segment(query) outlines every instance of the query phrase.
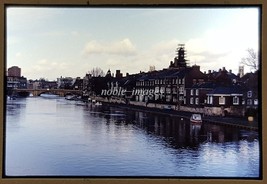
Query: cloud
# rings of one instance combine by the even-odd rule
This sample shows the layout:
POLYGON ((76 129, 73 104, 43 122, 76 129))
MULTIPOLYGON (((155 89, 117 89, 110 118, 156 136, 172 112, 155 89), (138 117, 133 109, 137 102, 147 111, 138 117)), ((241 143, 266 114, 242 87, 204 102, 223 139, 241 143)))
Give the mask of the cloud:
POLYGON ((32 66, 25 68, 23 68, 23 73, 25 73, 25 76, 32 76, 39 80, 40 77, 44 77, 50 79, 55 79, 59 77, 61 76, 59 75, 65 75, 67 76, 70 72, 71 74, 71 69, 75 67, 73 66, 72 66, 66 62, 53 61, 51 60, 46 59, 42 59, 37 61, 32 66))
POLYGON ((119 68, 123 73, 129 72, 127 73, 137 73, 141 71, 147 71, 149 70, 149 66, 155 66, 156 69, 160 70, 169 66, 171 60, 175 57, 177 45, 179 41, 175 39, 171 39, 173 40, 169 40, 158 42, 160 43, 155 44, 148 48, 140 50, 136 50, 136 54, 135 55, 130 57, 126 57, 114 56, 106 59, 104 63, 105 63, 104 66, 109 67, 104 69, 104 71, 107 69, 112 69, 110 70, 114 71, 119 68))
POLYGON ((101 54, 116 55, 127 56, 136 54, 136 48, 129 38, 127 38, 123 39, 123 40, 110 43, 106 42, 91 41, 87 43, 83 51, 84 54, 88 55, 97 54, 101 54))
POLYGON ((22 53, 20 52, 18 52, 14 55, 18 58, 22 56, 22 53))

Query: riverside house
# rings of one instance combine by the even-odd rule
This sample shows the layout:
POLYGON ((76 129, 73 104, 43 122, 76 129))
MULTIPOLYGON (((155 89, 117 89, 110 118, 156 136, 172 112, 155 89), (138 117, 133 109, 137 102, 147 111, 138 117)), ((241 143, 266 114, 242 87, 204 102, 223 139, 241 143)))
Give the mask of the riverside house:
POLYGON ((135 74, 123 76, 120 72, 121 71, 117 69, 115 77, 108 71, 106 77, 87 77, 88 79, 83 83, 91 85, 84 87, 91 95, 101 97, 106 100, 105 101, 151 107, 158 108, 167 108, 175 110, 194 112, 210 115, 219 116, 246 116, 248 108, 252 108, 257 109, 258 100, 257 73, 249 75, 245 75, 241 78, 237 75, 233 74, 231 70, 227 71, 224 67, 218 71, 214 71, 209 70, 208 73, 203 73, 198 65, 188 66, 184 46, 180 44, 176 51, 178 55, 170 63, 169 67, 161 70, 152 70, 148 72, 142 72, 135 74), (101 94, 101 89, 112 90, 121 90, 125 91, 119 96, 113 95, 101 94))

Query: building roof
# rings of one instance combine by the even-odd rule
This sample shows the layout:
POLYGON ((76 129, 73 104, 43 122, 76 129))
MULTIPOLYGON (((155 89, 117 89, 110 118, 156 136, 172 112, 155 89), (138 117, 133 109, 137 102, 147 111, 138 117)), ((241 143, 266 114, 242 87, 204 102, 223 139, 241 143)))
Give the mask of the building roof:
POLYGON ((201 89, 199 88, 206 89, 214 89, 219 86, 215 83, 213 82, 206 82, 204 83, 198 83, 193 85, 192 88, 196 88, 201 89))
POLYGON ((234 94, 243 94, 243 88, 241 86, 237 85, 233 86, 227 87, 224 87, 220 86, 215 88, 215 89, 208 93, 208 95, 223 94, 227 95, 234 94))

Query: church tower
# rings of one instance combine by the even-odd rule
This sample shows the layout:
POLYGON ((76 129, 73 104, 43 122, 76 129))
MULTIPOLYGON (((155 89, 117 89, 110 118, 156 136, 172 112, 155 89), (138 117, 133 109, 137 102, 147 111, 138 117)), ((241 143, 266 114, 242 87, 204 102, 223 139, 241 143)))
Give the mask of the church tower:
POLYGON ((244 76, 244 66, 239 66, 239 74, 240 78, 244 76))
POLYGON ((174 62, 171 61, 169 68, 176 68, 180 69, 181 68, 186 68, 187 66, 186 60, 187 61, 185 58, 186 56, 186 52, 184 48, 184 44, 178 44, 178 47, 176 51, 177 55, 174 59, 174 62))

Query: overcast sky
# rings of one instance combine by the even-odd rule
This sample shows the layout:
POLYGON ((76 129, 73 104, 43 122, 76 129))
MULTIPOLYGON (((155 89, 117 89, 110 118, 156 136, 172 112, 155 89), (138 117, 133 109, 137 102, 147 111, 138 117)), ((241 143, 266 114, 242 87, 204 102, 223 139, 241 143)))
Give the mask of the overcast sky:
MULTIPOLYGON (((147 71, 152 64, 158 70, 168 67, 170 62, 176 56, 175 52, 178 44, 184 44, 187 51, 187 57, 190 65, 196 64, 201 66, 200 71, 217 70, 223 66, 237 74, 241 59, 247 55, 246 48, 252 48, 258 51, 259 35, 259 9, 255 8, 190 8, 184 9, 175 7, 169 8, 47 8, 8 7, 7 12, 6 36, 7 42, 7 67, 18 66, 22 69, 22 75, 30 79, 38 79, 43 77, 49 80, 54 80, 59 77, 84 77, 86 73, 95 67, 100 67, 106 72, 109 68, 114 74, 116 69, 120 69, 122 73, 137 73, 141 71, 147 71)), ((250 72, 249 68, 245 66, 245 71, 250 72)))

